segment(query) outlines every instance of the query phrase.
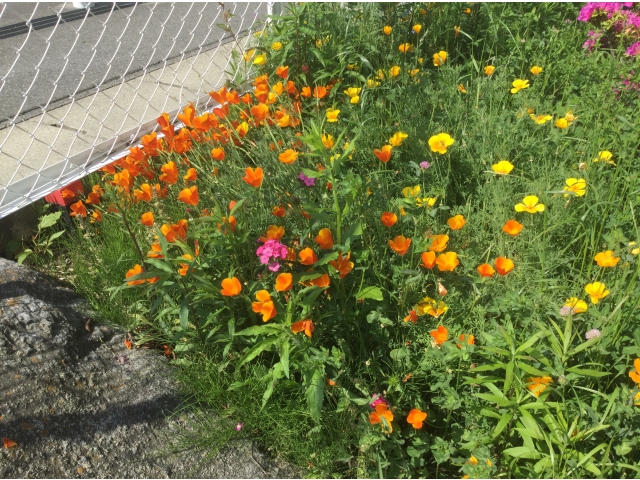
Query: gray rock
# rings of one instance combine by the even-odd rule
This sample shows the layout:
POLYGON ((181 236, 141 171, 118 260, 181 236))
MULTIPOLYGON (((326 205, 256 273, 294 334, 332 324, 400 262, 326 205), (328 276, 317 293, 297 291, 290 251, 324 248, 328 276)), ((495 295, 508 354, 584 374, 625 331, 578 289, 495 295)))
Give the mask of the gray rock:
POLYGON ((17 442, 17 446, 9 449, 0 447, 0 478, 189 478, 264 478, 297 476, 298 472, 282 462, 276 462, 251 442, 239 441, 210 459, 206 452, 191 449, 170 455, 166 453, 176 432, 188 431, 197 414, 187 411, 171 416, 183 403, 166 358, 159 351, 148 349, 127 349, 124 344, 125 332, 92 322, 92 328, 85 328, 91 314, 88 304, 70 289, 28 268, 0 258, 0 436, 17 442))

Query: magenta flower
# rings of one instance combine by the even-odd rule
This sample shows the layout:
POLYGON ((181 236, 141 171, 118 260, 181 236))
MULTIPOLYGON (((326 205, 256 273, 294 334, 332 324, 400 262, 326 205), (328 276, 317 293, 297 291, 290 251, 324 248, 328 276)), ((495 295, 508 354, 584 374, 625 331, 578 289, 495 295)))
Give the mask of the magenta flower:
POLYGON ((640 56, 640 41, 638 41, 629 46, 626 51, 626 55, 631 56, 640 56))
POLYGON ((385 400, 382 396, 375 393, 372 396, 372 398, 378 397, 369 404, 372 409, 375 409, 376 405, 381 404, 379 403, 384 403, 388 406, 390 405, 388 401, 385 400))
POLYGON ((241 423, 240 422, 236 425, 236 429, 239 433, 243 427, 243 423, 241 423))
POLYGON ((424 161, 419 164, 419 165, 421 169, 425 170, 431 167, 430 163, 428 161, 424 161))
POLYGON ((308 177, 301 172, 298 177, 298 179, 302 181, 305 185, 305 186, 310 187, 315 186, 315 179, 313 178, 308 177))
POLYGON ((270 239, 257 249, 256 254, 259 257, 261 264, 268 265, 269 270, 275 272, 279 271, 280 265, 277 259, 282 259, 286 258, 288 252, 286 247, 276 240, 270 239))

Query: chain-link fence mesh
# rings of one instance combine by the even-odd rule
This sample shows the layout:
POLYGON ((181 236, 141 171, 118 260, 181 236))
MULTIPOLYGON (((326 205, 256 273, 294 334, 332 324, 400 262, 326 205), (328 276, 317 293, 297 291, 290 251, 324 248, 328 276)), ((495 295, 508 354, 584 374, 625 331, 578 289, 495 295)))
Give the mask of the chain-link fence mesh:
POLYGON ((252 37, 250 33, 262 28, 274 5, 270 3, 99 3, 83 4, 69 3, 0 3, 0 218, 80 178, 125 155, 127 149, 156 128, 156 118, 167 111, 173 120, 182 107, 192 102, 202 110, 214 107, 208 92, 224 85, 233 50, 243 51, 252 37))

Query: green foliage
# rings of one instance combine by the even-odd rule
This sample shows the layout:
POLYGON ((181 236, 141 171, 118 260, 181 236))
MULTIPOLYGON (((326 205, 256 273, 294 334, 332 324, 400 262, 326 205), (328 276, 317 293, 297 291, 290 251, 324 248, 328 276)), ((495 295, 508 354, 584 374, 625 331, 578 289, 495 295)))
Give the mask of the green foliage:
POLYGON ((46 237, 43 237, 43 230, 49 229, 57 224, 63 212, 59 211, 53 213, 47 214, 40 217, 36 232, 31 241, 31 248, 26 248, 16 255, 17 263, 21 265, 24 261, 32 255, 36 257, 40 256, 46 253, 52 258, 54 255, 52 248, 54 241, 63 235, 66 231, 62 230, 58 231, 51 234, 46 237))
POLYGON ((619 70, 632 68, 621 50, 597 51, 586 57, 581 47, 587 26, 575 24, 575 4, 306 4, 290 4, 286 13, 259 36, 253 52, 234 57, 236 79, 243 77, 260 54, 252 96, 266 105, 271 118, 262 120, 245 104, 229 100, 229 112, 203 129, 184 112, 185 129, 157 145, 147 137, 142 161, 136 151, 107 171, 101 224, 80 223, 89 239, 85 248, 113 267, 107 276, 91 280, 98 299, 123 302, 134 311, 137 343, 167 344, 197 398, 219 406, 266 442, 316 475, 400 477, 627 477, 640 475, 638 386, 628 375, 640 353, 637 210, 640 184, 634 164, 638 149, 638 101, 615 101, 619 70), (196 170, 199 201, 187 205, 176 198, 189 187, 188 167, 196 170), (288 253, 263 261, 257 251, 268 239, 281 241, 288 253), (533 195, 545 207, 531 214, 517 206, 533 195), (619 260, 603 267, 593 257, 610 249, 619 260), (248 183, 248 167, 265 171, 260 187, 248 183), (492 166, 507 158, 515 167, 507 174, 496 174, 492 166), (447 133, 454 142, 438 152, 433 136, 447 133), (499 271, 489 279, 479 276, 477 267, 487 262, 499 271), (373 151, 393 143, 391 159, 382 163, 373 151), (519 234, 507 235, 502 226, 516 218, 523 227, 519 234), (155 227, 144 227, 138 219, 148 210, 155 214, 155 227), (416 410, 428 414, 421 426, 406 420, 416 410), (158 181, 156 193, 145 200, 141 188, 158 181), (528 80, 529 87, 510 93, 515 79, 528 80), (211 159, 211 148, 224 148, 224 162, 211 159), (513 260, 514 270, 503 272, 497 258, 513 260), (135 171, 125 187, 113 174, 135 171), (279 157, 291 148, 299 154, 291 164, 279 157), (382 212, 395 213, 395 224, 382 224, 382 212), (467 222, 459 229, 449 219, 461 214, 467 222), (433 55, 446 51, 444 65, 434 65, 433 55), (173 181, 166 179, 173 160, 179 173, 173 181), (290 67, 285 80, 275 74, 283 66, 290 67), (337 121, 327 116, 328 108, 340 110, 337 121), (584 289, 604 284, 599 296, 584 289), (414 48, 404 54, 397 47, 407 42, 414 48), (544 67, 538 75, 529 72, 533 65, 544 67), (360 89, 355 102, 347 88, 360 89), (435 235, 448 236, 438 247, 435 235))

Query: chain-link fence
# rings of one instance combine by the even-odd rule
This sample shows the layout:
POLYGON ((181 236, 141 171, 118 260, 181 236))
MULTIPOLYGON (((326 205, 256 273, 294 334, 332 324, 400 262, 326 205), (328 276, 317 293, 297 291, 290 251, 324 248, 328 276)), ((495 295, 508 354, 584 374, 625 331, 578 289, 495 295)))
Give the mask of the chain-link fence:
POLYGON ((224 85, 233 50, 243 51, 252 37, 248 34, 261 28, 274 7, 274 3, 92 3, 0 3, 0 218, 80 178, 125 155, 127 149, 156 128, 156 118, 167 111, 173 119, 184 106, 192 101, 200 110, 214 107, 208 92, 224 85))

